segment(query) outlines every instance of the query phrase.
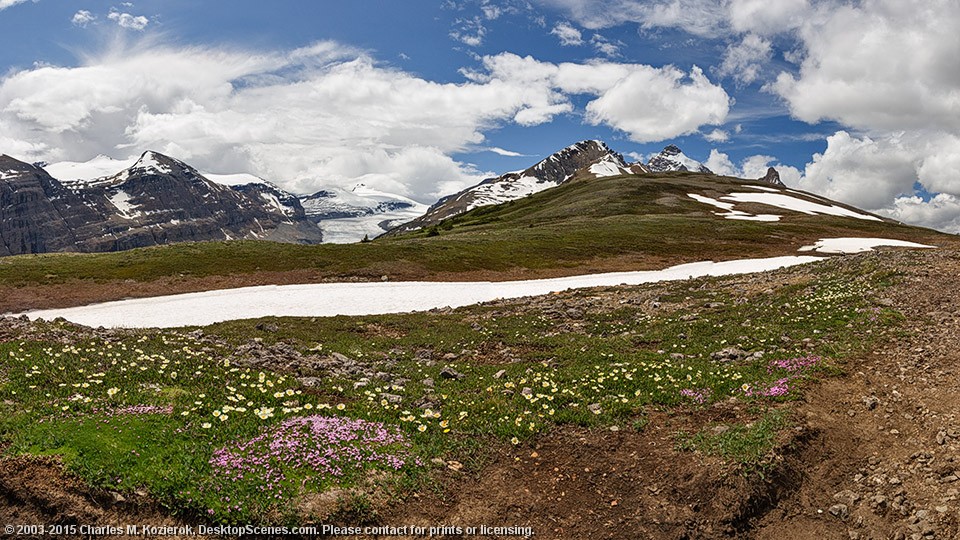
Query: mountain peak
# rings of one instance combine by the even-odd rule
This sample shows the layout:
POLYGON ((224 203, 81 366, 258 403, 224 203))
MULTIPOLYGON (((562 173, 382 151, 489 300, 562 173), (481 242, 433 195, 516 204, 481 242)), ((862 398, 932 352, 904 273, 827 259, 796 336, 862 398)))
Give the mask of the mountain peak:
POLYGON ((766 175, 758 180, 762 182, 778 186, 785 186, 781 180, 778 171, 773 167, 769 167, 766 175))
POLYGON ((144 152, 138 160, 129 170, 133 171, 158 174, 174 174, 179 171, 188 170, 192 170, 192 168, 184 163, 176 159, 154 151, 149 150, 144 152))
POLYGON ((700 162, 686 156, 678 146, 672 144, 665 147, 658 155, 651 158, 647 165, 648 169, 653 172, 683 171, 713 174, 712 171, 700 162))

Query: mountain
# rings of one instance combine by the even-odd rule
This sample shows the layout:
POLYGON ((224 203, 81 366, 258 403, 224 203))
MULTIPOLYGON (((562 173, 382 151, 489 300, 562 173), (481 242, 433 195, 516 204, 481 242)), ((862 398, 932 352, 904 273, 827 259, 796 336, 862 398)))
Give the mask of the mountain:
POLYGON ((370 188, 361 183, 350 190, 332 189, 323 190, 300 198, 307 217, 317 223, 323 232, 325 243, 343 243, 358 242, 365 237, 374 238, 397 226, 423 215, 428 209, 427 205, 399 195, 387 193, 370 188))
POLYGON ((4 156, 0 160, 2 175, 0 187, 0 255, 61 251, 104 252, 177 242, 253 238, 302 243, 318 243, 323 236, 318 228, 303 215, 284 208, 264 190, 247 193, 212 182, 188 165, 171 157, 148 151, 128 167, 113 175, 90 178, 116 162, 102 156, 87 164, 69 163, 49 166, 56 174, 75 177, 60 182, 42 168, 4 156))
POLYGON ((585 140, 565 148, 527 169, 487 179, 476 185, 460 192, 443 198, 428 209, 424 215, 396 229, 397 233, 428 227, 448 218, 482 206, 494 205, 522 198, 557 186, 574 179, 598 178, 628 174, 641 174, 649 171, 641 164, 627 164, 622 155, 611 150, 605 143, 595 140, 585 140))
POLYGON ((650 159, 646 166, 649 171, 654 172, 687 171, 709 174, 713 174, 712 171, 700 162, 688 157, 682 152, 680 148, 674 145, 668 145, 657 155, 650 159))

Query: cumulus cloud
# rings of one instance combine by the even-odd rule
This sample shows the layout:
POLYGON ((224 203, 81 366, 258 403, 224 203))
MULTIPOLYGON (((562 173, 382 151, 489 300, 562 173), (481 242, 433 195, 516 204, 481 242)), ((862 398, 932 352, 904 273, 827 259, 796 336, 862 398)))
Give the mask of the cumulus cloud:
POLYGON ((755 155, 745 158, 739 165, 735 165, 726 153, 712 149, 708 158, 704 163, 709 168, 716 174, 741 178, 752 179, 765 177, 768 168, 772 166, 778 170, 782 182, 789 186, 798 187, 803 173, 795 167, 779 163, 774 156, 760 155, 755 155))
POLYGON ((76 26, 82 27, 86 27, 90 23, 96 20, 97 17, 87 10, 78 10, 73 16, 71 20, 72 24, 76 26))
POLYGON ((732 44, 725 51, 722 62, 717 71, 721 77, 730 77, 743 84, 750 84, 757 80, 764 66, 770 59, 772 55, 771 42, 756 34, 750 33, 745 36, 740 43, 732 44))
POLYGON ((567 22, 560 22, 551 30, 550 34, 557 36, 562 46, 578 46, 584 43, 581 32, 567 22))
POLYGON ((688 74, 672 66, 657 68, 648 65, 601 62, 582 64, 565 63, 555 64, 507 53, 484 57, 485 73, 468 75, 479 81, 513 81, 529 88, 542 87, 541 100, 518 114, 515 120, 522 124, 541 123, 557 114, 573 110, 567 94, 583 94, 595 96, 586 105, 584 119, 592 125, 603 124, 624 132, 635 142, 653 142, 695 132, 703 125, 722 125, 729 111, 730 99, 723 88, 710 82, 699 67, 694 66, 688 74))
POLYGON ((667 138, 698 129, 701 122, 722 121, 729 98, 698 71, 686 74, 674 68, 600 62, 585 64, 555 64, 506 53, 483 58, 482 67, 459 83, 437 83, 377 62, 366 54, 330 41, 295 50, 260 52, 217 48, 127 47, 89 58, 79 67, 37 66, 0 77, 0 131, 4 149, 30 159, 83 161, 101 152, 123 158, 150 149, 170 154, 211 172, 250 172, 272 180, 295 192, 309 192, 325 186, 350 186, 358 182, 428 201, 470 185, 490 174, 449 157, 483 143, 486 131, 508 122, 532 126, 575 111, 572 96, 585 94, 591 99, 583 112, 590 123, 608 123, 640 141, 667 138))
POLYGON ((605 90, 601 96, 587 104, 587 120, 594 124, 604 123, 627 133, 631 140, 638 142, 651 142, 694 132, 704 125, 718 125, 724 122, 729 111, 729 97, 721 87, 711 83, 696 65, 688 75, 673 67, 655 68, 647 66, 636 66, 631 73, 610 88, 605 90))
POLYGON ((960 83, 960 70, 957 66, 956 50, 960 50, 960 35, 955 31, 960 23, 960 4, 951 0, 877 0, 835 8, 829 18, 813 20, 801 27, 800 36, 805 54, 798 76, 784 71, 771 88, 786 101, 793 115, 804 121, 812 123, 824 120, 835 120, 851 127, 868 130, 939 129, 956 132, 960 127, 960 103, 956 90, 960 83))
POLYGON ((704 135, 704 137, 707 141, 714 142, 725 142, 729 140, 729 132, 719 129, 714 129, 714 130, 704 135))
POLYGON ((117 23, 121 27, 140 31, 144 30, 149 23, 149 20, 144 16, 135 16, 128 13, 123 13, 115 11, 111 11, 108 15, 108 19, 117 23))
POLYGON ((892 207, 879 210, 879 214, 902 222, 915 224, 920 223, 939 230, 956 234, 960 234, 960 199, 952 195, 946 194, 939 194, 927 201, 918 196, 908 196, 895 199, 892 207))

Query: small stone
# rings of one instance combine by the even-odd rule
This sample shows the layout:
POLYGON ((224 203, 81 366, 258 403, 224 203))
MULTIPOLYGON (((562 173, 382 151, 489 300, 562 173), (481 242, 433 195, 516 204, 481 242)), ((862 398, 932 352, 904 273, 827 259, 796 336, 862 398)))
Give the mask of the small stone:
POLYGON ((383 393, 379 396, 383 400, 385 400, 389 403, 401 403, 403 400, 402 396, 394 394, 387 393, 383 393))
POLYGON ((461 380, 467 376, 449 367, 446 367, 441 370, 440 375, 443 378, 448 379, 461 380))
POLYGON ((842 520, 847 518, 849 514, 847 505, 843 504, 835 504, 828 509, 829 513, 834 516, 842 520))
POLYGON ((503 378, 506 374, 506 370, 501 370, 497 371, 493 376, 494 379, 499 379, 503 378))
POLYGON ((843 490, 834 494, 833 498, 840 503, 852 506, 860 500, 860 495, 855 492, 851 490, 843 490))
POLYGON ((592 412, 596 414, 600 412, 601 410, 601 405, 598 403, 591 403, 593 404, 589 404, 587 408, 592 412))
POLYGON ((432 388, 435 386, 435 381, 431 378, 427 378, 423 379, 422 384, 427 387, 432 388))

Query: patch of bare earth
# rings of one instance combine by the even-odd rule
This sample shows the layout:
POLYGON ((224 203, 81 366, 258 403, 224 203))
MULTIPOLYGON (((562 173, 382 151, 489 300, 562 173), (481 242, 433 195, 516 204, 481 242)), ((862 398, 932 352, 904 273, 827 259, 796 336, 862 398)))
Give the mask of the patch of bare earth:
MULTIPOLYGON (((6 457, 0 461, 0 525, 14 528, 13 535, 6 529, 3 537, 34 538, 97 537, 101 534, 82 535, 79 527, 117 527, 124 531, 130 526, 150 526, 176 528, 190 525, 164 513, 146 494, 124 495, 90 488, 81 481, 63 472, 62 466, 56 458, 22 457, 6 457), (43 526, 43 531, 30 526, 43 526)), ((196 536, 172 534, 165 538, 203 538, 196 536)), ((108 536, 112 538, 137 537, 121 534, 108 536)))

